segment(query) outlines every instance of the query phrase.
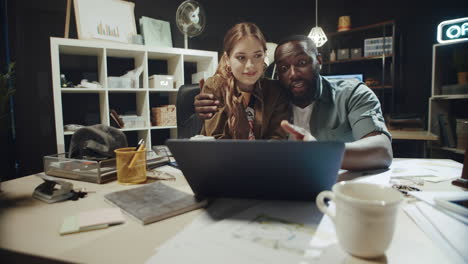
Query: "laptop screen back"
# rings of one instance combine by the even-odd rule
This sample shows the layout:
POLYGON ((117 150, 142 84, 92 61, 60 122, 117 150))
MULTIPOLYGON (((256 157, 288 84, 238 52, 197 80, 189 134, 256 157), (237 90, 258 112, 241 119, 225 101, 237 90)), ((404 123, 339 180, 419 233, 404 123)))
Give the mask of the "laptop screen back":
POLYGON ((341 164, 344 151, 344 143, 338 142, 308 142, 255 140, 257 141, 236 140, 192 141, 185 139, 171 139, 166 142, 179 166, 195 194, 202 197, 223 197, 284 200, 313 200, 320 191, 329 190, 336 181, 339 168, 341 164))

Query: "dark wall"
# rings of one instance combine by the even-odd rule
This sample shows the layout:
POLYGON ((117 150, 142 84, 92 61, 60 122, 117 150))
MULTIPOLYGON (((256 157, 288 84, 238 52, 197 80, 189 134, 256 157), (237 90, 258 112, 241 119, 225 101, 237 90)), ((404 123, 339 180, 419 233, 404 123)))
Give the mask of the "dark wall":
MULTIPOLYGON (((55 129, 53 111, 49 37, 63 37, 66 1, 48 0, 35 1, 29 0, 8 0, 11 24, 12 59, 17 61, 17 93, 15 100, 17 135, 16 148, 9 153, 15 154, 19 164, 19 176, 31 174, 42 170, 42 156, 56 152, 55 129)), ((467 1, 448 0, 435 2, 425 1, 388 1, 364 0, 346 1, 331 0, 319 2, 319 24, 328 32, 336 31, 338 16, 350 14, 353 28, 392 19, 396 21, 402 37, 402 71, 403 85, 397 89, 396 112, 427 113, 427 100, 430 95, 432 46, 435 42, 435 30, 438 23, 444 20, 468 15, 467 1)), ((269 0, 254 1, 250 0, 224 1, 214 0, 198 0, 204 7, 207 14, 207 25, 205 31, 199 36, 189 40, 189 48, 220 51, 222 47, 222 38, 227 29, 239 21, 250 21, 256 23, 263 31, 268 41, 277 42, 283 37, 292 34, 307 34, 315 22, 315 2, 310 0, 273 1, 269 0)), ((170 21, 174 47, 183 47, 183 37, 175 25, 175 12, 182 1, 166 0, 136 0, 135 15, 137 26, 139 17, 144 16, 170 21)), ((74 17, 72 17, 71 37, 76 38, 74 17)))

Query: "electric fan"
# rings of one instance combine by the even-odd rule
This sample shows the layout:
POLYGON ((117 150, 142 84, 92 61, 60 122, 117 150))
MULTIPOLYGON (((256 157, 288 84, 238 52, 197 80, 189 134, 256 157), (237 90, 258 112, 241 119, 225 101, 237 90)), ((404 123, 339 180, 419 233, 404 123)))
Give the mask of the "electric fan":
POLYGON ((199 35, 204 29, 206 21, 205 12, 202 6, 198 2, 191 0, 187 0, 182 3, 178 8, 176 14, 176 21, 178 29, 184 34, 184 46, 187 50, 188 46, 188 37, 192 38, 199 35))

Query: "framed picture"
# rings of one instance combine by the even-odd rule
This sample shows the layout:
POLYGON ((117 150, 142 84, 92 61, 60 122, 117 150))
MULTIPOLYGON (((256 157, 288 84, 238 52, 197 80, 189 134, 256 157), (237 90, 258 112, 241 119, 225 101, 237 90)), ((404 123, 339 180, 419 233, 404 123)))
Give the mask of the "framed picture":
POLYGON ((170 27, 170 23, 166 21, 160 20, 155 19, 143 16, 139 21, 140 27, 140 31, 143 36, 145 45, 151 46, 166 47, 173 47, 170 27))
POLYGON ((134 3, 120 0, 74 0, 74 5, 77 28, 78 36, 79 39, 98 39, 109 40, 127 43, 132 43, 132 38, 137 34, 134 13, 134 3))

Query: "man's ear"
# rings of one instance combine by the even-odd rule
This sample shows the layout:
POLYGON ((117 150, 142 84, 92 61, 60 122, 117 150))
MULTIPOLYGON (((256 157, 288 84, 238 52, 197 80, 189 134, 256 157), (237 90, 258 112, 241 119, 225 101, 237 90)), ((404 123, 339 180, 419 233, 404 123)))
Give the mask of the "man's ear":
POLYGON ((322 63, 322 57, 320 53, 317 53, 316 57, 318 62, 320 65, 321 67, 322 63))
POLYGON ((320 53, 317 53, 316 57, 317 59, 318 66, 321 71, 322 68, 322 57, 320 53))

